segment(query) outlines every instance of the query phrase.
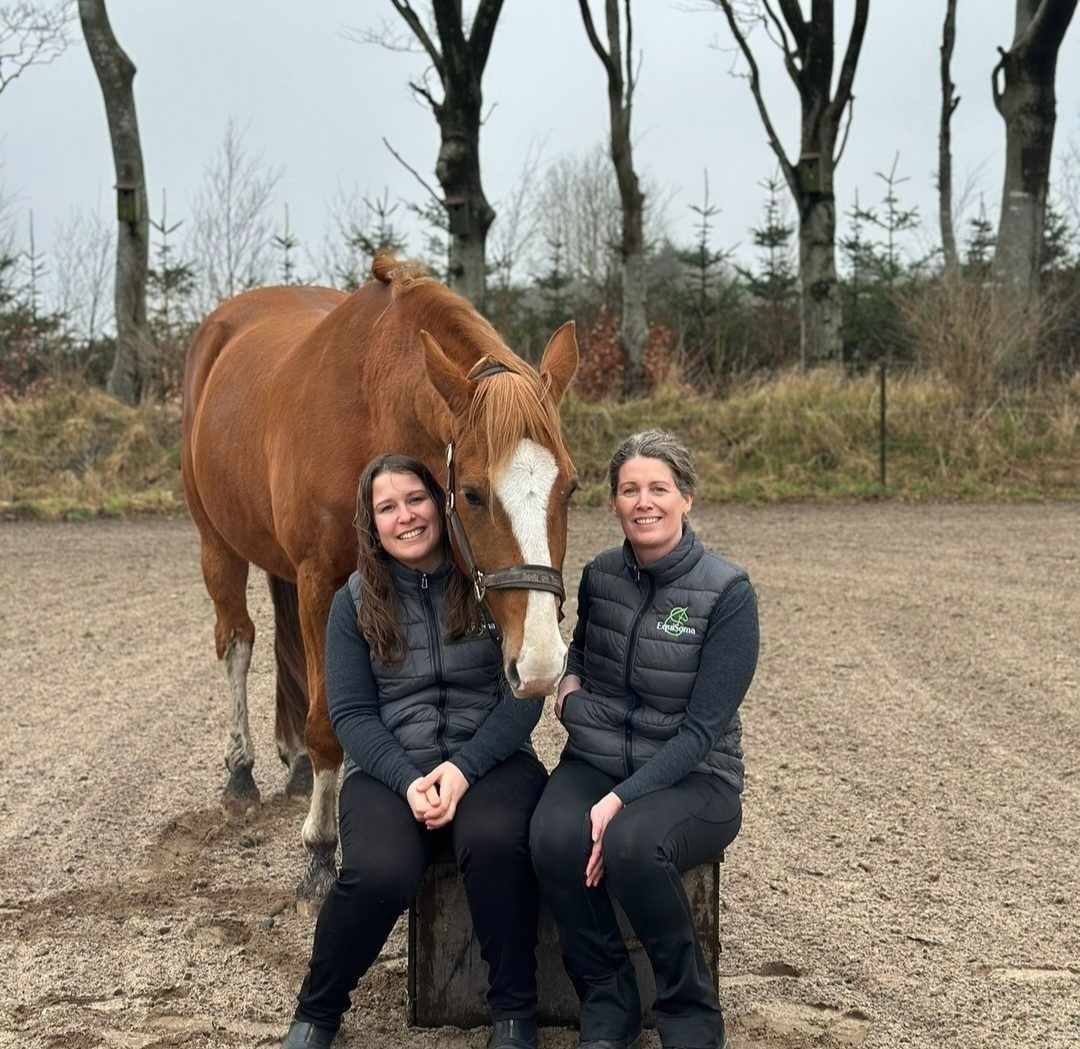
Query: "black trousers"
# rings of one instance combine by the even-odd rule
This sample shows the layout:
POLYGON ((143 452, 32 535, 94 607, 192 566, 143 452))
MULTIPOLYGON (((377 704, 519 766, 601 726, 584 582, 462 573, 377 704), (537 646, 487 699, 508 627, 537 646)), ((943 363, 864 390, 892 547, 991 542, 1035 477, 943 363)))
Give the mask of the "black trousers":
POLYGON ((558 924, 565 965, 581 1001, 582 1039, 617 1039, 631 1036, 639 1027, 641 1006, 634 971, 616 921, 611 895, 621 904, 646 952, 654 971, 657 995, 654 1010, 663 1045, 712 1049, 719 1044, 721 1016, 715 983, 695 934, 691 910, 680 873, 704 862, 716 860, 741 827, 741 804, 738 792, 712 775, 692 773, 675 786, 648 794, 622 809, 609 825, 603 839, 604 876, 598 888, 586 889, 584 869, 592 846, 589 809, 619 782, 585 762, 564 759, 554 770, 532 820, 531 849, 542 892, 558 924))
POLYGON ((530 754, 518 752, 473 783, 460 801, 453 822, 433 832, 416 822, 404 799, 376 780, 357 772, 344 781, 339 800, 339 823, 342 858, 341 871, 318 916, 309 970, 300 990, 295 1018, 336 1031, 358 981, 376 959, 397 920, 414 897, 425 869, 434 857, 451 846, 463 878, 475 930, 489 971, 488 1002, 493 1019, 533 1017, 536 1007, 535 958, 538 894, 528 849, 529 821, 548 777, 543 765, 530 754))

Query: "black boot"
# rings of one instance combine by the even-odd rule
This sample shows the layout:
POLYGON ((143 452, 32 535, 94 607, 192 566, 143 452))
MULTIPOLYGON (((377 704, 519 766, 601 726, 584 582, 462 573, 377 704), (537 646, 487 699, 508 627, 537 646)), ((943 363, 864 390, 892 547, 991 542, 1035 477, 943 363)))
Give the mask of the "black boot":
POLYGON ((293 1021, 281 1045, 281 1049, 330 1049, 337 1033, 307 1022, 293 1021))
POLYGON ((505 1019, 493 1021, 492 1031, 487 1044, 487 1049, 537 1049, 537 1026, 536 1019, 505 1019))
POLYGON ((640 1038, 640 1030, 632 1036, 626 1038, 612 1039, 592 1039, 579 1041, 577 1049, 638 1049, 640 1038))
MULTIPOLYGON (((712 1044, 711 1049, 726 1049, 727 1046, 726 1031, 722 1013, 719 1020, 719 1030, 717 1040, 712 1044)), ((682 1049, 678 1046, 674 1045, 669 1047, 665 1046, 664 1049, 682 1049)))

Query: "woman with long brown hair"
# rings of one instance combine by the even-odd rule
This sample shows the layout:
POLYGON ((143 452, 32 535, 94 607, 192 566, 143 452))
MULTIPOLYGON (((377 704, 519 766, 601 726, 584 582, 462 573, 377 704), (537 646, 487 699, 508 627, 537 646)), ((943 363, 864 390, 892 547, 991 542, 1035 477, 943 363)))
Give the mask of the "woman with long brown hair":
POLYGON ((310 965, 283 1049, 330 1047, 355 986, 377 957, 394 924, 414 896, 425 867, 440 850, 450 845, 461 870, 474 925, 489 972, 489 1003, 493 1026, 488 1049, 535 1049, 537 890, 528 850, 529 821, 546 781, 546 772, 531 748, 530 735, 540 715, 542 700, 514 699, 503 676, 500 647, 490 635, 472 587, 452 562, 443 525, 444 495, 426 466, 405 456, 385 455, 372 462, 361 477, 357 500, 358 567, 334 598, 326 633, 326 691, 331 722, 346 755, 339 803, 342 869, 318 916, 310 965))

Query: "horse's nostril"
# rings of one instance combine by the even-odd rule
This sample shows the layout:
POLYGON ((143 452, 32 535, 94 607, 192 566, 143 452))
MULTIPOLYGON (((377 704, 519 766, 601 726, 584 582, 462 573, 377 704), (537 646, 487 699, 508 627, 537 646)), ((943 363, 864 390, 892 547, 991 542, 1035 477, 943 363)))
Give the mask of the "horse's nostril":
POLYGON ((521 681, 516 660, 511 660, 508 667, 507 674, 508 683, 515 692, 521 687, 521 681))

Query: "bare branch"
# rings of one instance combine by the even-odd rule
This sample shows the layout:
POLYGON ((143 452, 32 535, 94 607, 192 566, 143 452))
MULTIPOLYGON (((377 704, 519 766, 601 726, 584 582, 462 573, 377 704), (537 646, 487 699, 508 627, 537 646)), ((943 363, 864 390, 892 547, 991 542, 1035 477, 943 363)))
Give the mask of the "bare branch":
POLYGON ((1000 85, 999 77, 1003 76, 1009 53, 999 46, 997 49, 1000 55, 999 60, 994 67, 991 74, 991 82, 994 105, 998 112, 1004 117, 1003 100, 1004 90, 1000 85))
MULTIPOLYGON (((784 63, 790 77, 797 87, 800 85, 800 70, 797 64, 798 54, 790 47, 783 24, 772 8, 769 0, 763 0, 763 6, 767 16, 773 21, 780 38, 775 41, 782 51, 784 56, 784 63)), ((769 23, 765 22, 767 31, 769 23)))
POLYGON ((452 82, 461 82, 468 74, 471 55, 468 42, 465 36, 462 20, 462 7, 461 0, 432 0, 435 24, 442 50, 443 61, 447 79, 452 82))
POLYGON ((1011 51, 1022 50, 1055 51, 1059 48, 1077 6, 1077 0, 1041 0, 1040 4, 1031 20, 1014 41, 1011 51))
POLYGON ((720 6, 724 13, 732 33, 750 68, 750 87, 767 134, 770 145, 777 157, 786 179, 794 194, 798 195, 798 179, 796 170, 788 158, 773 124, 761 92, 759 69, 753 53, 744 34, 738 25, 732 5, 731 0, 713 0, 720 6))
POLYGON ((481 0, 473 19, 468 43, 474 67, 481 74, 486 65, 494 33, 504 0, 481 0))
POLYGON ((633 66, 633 52, 632 48, 633 30, 631 0, 624 0, 624 5, 626 24, 626 43, 625 60, 626 74, 625 95, 626 107, 629 114, 631 107, 635 81, 633 66))
POLYGON ((367 45, 376 45, 390 52, 416 54, 429 54, 412 32, 407 30, 395 30, 384 17, 378 30, 355 27, 347 27, 341 32, 344 37, 352 42, 367 45))
POLYGON ((579 6, 587 35, 591 45, 610 75, 612 62, 611 57, 604 48, 598 36, 594 25, 588 0, 579 0, 579 6))
POLYGON ((48 8, 25 1, 0 7, 0 93, 32 65, 48 65, 60 56, 70 43, 69 30, 74 20, 74 8, 70 0, 62 0, 48 8))
POLYGON ((390 0, 391 4, 406 23, 429 56, 441 80, 445 81, 445 68, 443 55, 436 46, 420 18, 410 4, 409 0, 390 0))
POLYGON ((804 53, 808 43, 808 28, 806 20, 802 16, 799 0, 778 0, 784 17, 791 31, 797 49, 800 54, 804 53))
POLYGON ((850 99, 855 74, 865 34, 868 18, 869 0, 856 0, 852 27, 834 98, 831 104, 835 113, 839 116, 850 99))
POLYGON ((414 93, 425 99, 437 117, 440 111, 441 106, 429 91, 425 84, 419 81, 409 81, 408 86, 414 93))
POLYGON ((838 165, 842 157, 848 138, 853 117, 854 96, 850 94, 847 109, 847 122, 844 129, 839 146, 834 159, 834 166, 838 165))
POLYGON ((440 207, 445 207, 445 202, 410 164, 396 151, 384 136, 382 140, 387 149, 402 166, 413 175, 420 184, 430 195, 435 203, 440 207))

